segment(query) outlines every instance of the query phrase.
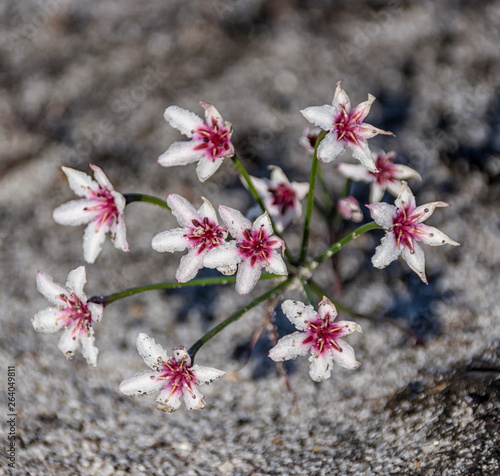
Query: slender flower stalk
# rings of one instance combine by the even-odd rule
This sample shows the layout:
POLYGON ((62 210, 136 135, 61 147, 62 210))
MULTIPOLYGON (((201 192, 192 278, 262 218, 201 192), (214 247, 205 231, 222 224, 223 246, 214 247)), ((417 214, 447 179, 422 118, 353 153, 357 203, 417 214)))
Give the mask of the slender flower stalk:
MULTIPOLYGON (((214 285, 223 285, 233 283, 236 281, 236 276, 220 276, 216 277, 194 279, 185 283, 180 283, 176 281, 172 281, 152 284, 125 289, 125 290, 111 294, 102 296, 93 296, 87 300, 90 302, 106 305, 110 304, 120 299, 144 292, 155 290, 168 289, 178 289, 188 287, 214 285)), ((266 273, 261 275, 260 280, 266 280, 278 278, 280 276, 273 274, 266 273)))
POLYGON ((203 336, 189 348, 188 353, 193 361, 196 354, 204 344, 214 337, 231 324, 237 320, 250 310, 269 299, 274 297, 279 293, 283 293, 293 282, 292 276, 288 278, 262 295, 258 297, 223 321, 208 332, 203 336))
POLYGON ((171 210, 166 201, 163 200, 157 197, 145 194, 137 193, 127 193, 123 195, 127 205, 133 202, 145 202, 157 205, 161 207, 166 209, 171 210))
POLYGON ((322 131, 318 137, 316 144, 311 170, 309 186, 309 191, 306 208, 305 221, 299 262, 303 262, 306 257, 309 239, 311 219, 312 219, 312 212, 314 204, 314 197, 316 178, 318 167, 318 151, 319 145, 326 135, 326 131, 322 131))

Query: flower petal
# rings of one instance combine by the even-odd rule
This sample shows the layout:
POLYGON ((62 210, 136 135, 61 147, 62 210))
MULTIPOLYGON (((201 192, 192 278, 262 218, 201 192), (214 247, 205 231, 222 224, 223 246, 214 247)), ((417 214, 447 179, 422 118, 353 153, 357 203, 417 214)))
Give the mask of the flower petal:
POLYGON ((186 406, 189 410, 200 410, 207 406, 202 394, 196 385, 192 385, 191 391, 185 390, 183 394, 183 399, 186 406))
POLYGON ((238 239, 244 238, 243 232, 248 229, 252 229, 252 224, 242 213, 235 209, 223 205, 219 205, 219 213, 222 219, 228 228, 229 231, 233 238, 238 239))
POLYGON ((119 220, 114 220, 111 224, 110 230, 111 234, 111 239, 115 247, 116 248, 121 250, 125 252, 129 252, 130 251, 127 240, 126 235, 126 226, 125 221, 123 215, 117 219, 119 220))
POLYGON ((83 356, 86 360, 89 366, 95 367, 97 363, 97 358, 99 351, 95 345, 94 328, 90 327, 88 335, 84 334, 80 335, 80 340, 82 347, 81 351, 83 356))
POLYGON ((372 172, 377 172, 378 170, 376 166, 371 152, 366 141, 362 140, 358 140, 357 144, 348 143, 348 147, 351 148, 353 157, 361 162, 366 168, 372 172))
POLYGON ((288 271, 285 263, 282 257, 279 252, 275 251, 269 256, 268 263, 266 267, 267 272, 274 274, 281 275, 287 275, 288 271))
MULTIPOLYGON (((402 181, 402 187, 400 193, 395 201, 395 206, 400 209, 403 208, 403 204, 408 207, 409 205, 410 210, 415 209, 416 201, 415 203, 415 198, 406 181, 402 181)), ((431 210, 433 211, 435 207, 431 210)))
POLYGON ((268 235, 272 236, 273 232, 271 221, 267 212, 268 211, 266 211, 255 220, 253 224, 253 228, 254 230, 258 230, 261 228, 263 228, 267 235, 268 235))
POLYGON ((62 320, 58 319, 61 311, 57 308, 47 308, 43 310, 36 313, 32 320, 33 328, 34 326, 35 331, 43 333, 52 333, 56 332, 61 329, 62 320))
POLYGON ((414 178, 419 180, 423 180, 419 173, 415 170, 405 165, 399 164, 393 164, 394 169, 395 167, 395 172, 393 175, 394 178, 398 180, 414 178))
POLYGON ((200 101, 199 104, 201 106, 205 109, 205 123, 213 129, 217 124, 220 128, 224 126, 224 121, 221 115, 217 109, 213 105, 200 101))
POLYGON ((336 318, 338 314, 335 306, 329 298, 323 297, 322 301, 319 304, 318 313, 321 319, 328 318, 330 322, 333 322, 336 318))
POLYGON ((418 241, 431 246, 438 246, 448 244, 455 246, 459 246, 460 244, 452 239, 447 235, 436 228, 422 224, 419 224, 417 228, 419 232, 418 238, 420 238, 418 241))
POLYGON ((174 412, 180 407, 181 403, 181 399, 183 395, 181 391, 177 390, 171 393, 171 390, 165 390, 161 391, 156 400, 156 405, 158 410, 166 412, 174 412))
POLYGON ((338 141, 336 132, 330 132, 323 139, 318 147, 317 156, 319 160, 325 163, 329 163, 336 159, 343 153, 345 149, 344 145, 344 141, 338 141))
POLYGON ((352 110, 351 115, 355 117, 357 122, 359 123, 363 121, 369 113, 372 105, 376 98, 372 95, 368 93, 368 100, 359 104, 352 110))
POLYGON ((67 289, 59 284, 53 282, 52 278, 44 272, 38 271, 36 279, 37 285, 37 289, 50 303, 55 305, 60 306, 65 303, 65 300, 60 298, 69 297, 70 293, 67 289))
POLYGON ((85 230, 84 235, 83 242, 84 260, 89 263, 94 263, 97 257, 101 251, 105 238, 106 232, 108 231, 106 226, 99 226, 98 222, 93 221, 88 224, 85 230))
POLYGON ((333 129, 333 123, 337 112, 334 106, 328 105, 324 105, 322 106, 316 106, 308 107, 301 111, 302 115, 310 122, 324 130, 329 131, 333 129))
POLYGON ((117 390, 125 395, 134 396, 138 396, 147 395, 161 390, 166 381, 162 380, 157 380, 155 377, 159 374, 154 371, 148 371, 128 378, 121 382, 117 390))
POLYGON ((218 220, 216 212, 210 201, 204 197, 202 197, 203 203, 198 210, 198 214, 202 217, 206 217, 207 218, 212 222, 218 224, 218 220))
POLYGON ((351 103, 349 97, 341 87, 342 81, 338 81, 337 83, 333 101, 332 104, 337 110, 343 106, 348 114, 351 112, 351 103))
POLYGON ((427 285, 427 279, 425 273, 425 255, 421 247, 414 241, 413 244, 413 250, 411 250, 407 247, 402 248, 402 256, 409 266, 420 278, 427 285))
POLYGON ((436 208, 441 207, 447 207, 450 205, 445 202, 440 201, 438 202, 433 202, 425 204, 415 208, 411 214, 412 219, 414 216, 416 219, 416 223, 421 223, 426 220, 432 215, 436 208))
POLYGON ((155 371, 157 364, 159 358, 165 361, 169 360, 166 352, 161 345, 156 343, 153 338, 144 333, 140 333, 137 339, 136 346, 137 344, 137 349, 146 364, 155 371))
POLYGON ((186 235, 186 230, 183 228, 174 228, 176 229, 168 230, 164 231, 154 236, 152 240, 152 247, 155 251, 162 252, 171 252, 182 251, 188 247, 189 241, 186 235))
POLYGON ((337 344, 343 351, 338 351, 334 349, 331 350, 331 355, 334 362, 340 366, 351 370, 356 369, 361 364, 356 359, 354 349, 348 344, 342 340, 338 340, 337 344))
POLYGON ((193 226, 192 220, 200 220, 200 214, 196 209, 188 200, 181 196, 177 194, 169 194, 167 198, 167 203, 170 207, 174 216, 182 227, 189 227, 193 226))
POLYGON ((305 182, 292 182, 291 185, 296 194, 297 201, 304 199, 307 195, 309 191, 309 183, 305 182))
POLYGON ((66 284, 66 288, 74 292, 76 296, 83 300, 87 299, 86 298, 83 289, 86 282, 86 273, 85 266, 80 266, 69 273, 66 284))
POLYGON ((252 260, 248 259, 239 264, 238 269, 236 280, 236 292, 240 295, 245 295, 252 291, 259 279, 261 275, 262 267, 256 262, 253 266, 250 261, 252 260))
POLYGON ((92 319, 92 323, 96 323, 100 321, 101 320, 103 316, 104 307, 102 304, 92 303, 94 302, 90 302, 86 304, 88 305, 87 306, 90 311, 92 319))
POLYGON ((222 377, 226 372, 221 370, 209 367, 203 367, 196 364, 191 367, 191 369, 197 379, 199 385, 208 385, 212 383, 222 377))
MULTIPOLYGON (((385 193, 386 187, 378 184, 379 183, 373 182, 370 188, 370 192, 369 199, 370 203, 376 202, 380 202, 383 198, 385 193)), ((399 182, 387 182, 387 188, 393 196, 397 196, 399 194, 401 186, 399 182)))
POLYGON ((179 130, 183 134, 189 137, 193 136, 194 131, 202 125, 203 125, 203 120, 198 116, 192 112, 174 105, 167 108, 164 113, 164 117, 171 126, 179 130))
POLYGON ((96 201, 83 199, 81 200, 74 200, 61 205, 54 210, 52 215, 55 222, 61 225, 70 226, 76 226, 88 223, 100 214, 99 209, 91 209, 94 207, 98 206, 100 202, 96 201))
POLYGON ((345 177, 350 179, 354 181, 360 181, 368 183, 372 183, 375 179, 374 175, 370 173, 368 169, 361 165, 352 164, 344 163, 339 163, 336 167, 339 172, 345 177))
POLYGON ((223 244, 218 247, 211 250, 205 255, 203 263, 204 266, 210 268, 215 268, 231 266, 231 267, 241 262, 241 257, 238 252, 236 248, 236 241, 231 241, 223 244))
POLYGON ((371 216, 376 223, 382 227, 387 230, 391 229, 393 225, 393 218, 397 216, 397 208, 393 205, 383 202, 375 202, 365 206, 370 210, 371 216))
POLYGON ((159 164, 166 167, 185 165, 195 162, 203 158, 203 152, 195 148, 204 142, 192 140, 190 141, 174 142, 158 159, 159 164))
POLYGON ((196 170, 197 175, 200 181, 204 182, 214 174, 222 164, 225 156, 212 159, 204 157, 199 160, 196 170))
POLYGON ((89 164, 91 169, 94 171, 94 177, 95 179, 98 183, 100 185, 104 188, 111 192, 115 190, 114 189, 111 183, 100 167, 97 166, 93 164, 89 164))
POLYGON ((311 362, 309 373, 312 379, 317 382, 330 378, 331 374, 332 364, 332 357, 328 352, 324 352, 318 355, 314 355, 314 354, 309 357, 309 361, 311 362))
POLYGON ((317 313, 312 305, 305 305, 303 302, 294 300, 287 300, 281 306, 282 310, 286 316, 295 327, 299 330, 304 330, 307 326, 307 321, 313 320, 317 317, 317 313))
POLYGON ((303 343, 304 335, 302 332, 295 332, 278 340, 278 342, 269 352, 269 357, 273 360, 277 362, 294 359, 299 356, 307 355, 312 345, 303 343))
POLYGON ((374 267, 382 269, 389 265, 393 261, 397 259, 401 253, 401 251, 397 245, 397 244, 392 233, 388 233, 381 239, 381 244, 377 247, 374 255, 371 260, 374 267))
POLYGON ((74 193, 79 196, 86 197, 88 196, 91 190, 97 191, 99 187, 97 183, 87 174, 81 171, 66 167, 62 167, 63 172, 64 172, 68 179, 69 186, 74 193))
POLYGON ((203 263, 204 257, 206 253, 199 253, 197 249, 191 249, 188 253, 181 258, 179 266, 176 272, 175 277, 179 283, 184 283, 189 281, 196 277, 197 274, 200 269, 203 268, 203 263))
POLYGON ((71 326, 64 329, 62 334, 59 340, 58 347, 61 352, 68 360, 72 358, 78 346, 79 342, 79 336, 75 335, 71 326))

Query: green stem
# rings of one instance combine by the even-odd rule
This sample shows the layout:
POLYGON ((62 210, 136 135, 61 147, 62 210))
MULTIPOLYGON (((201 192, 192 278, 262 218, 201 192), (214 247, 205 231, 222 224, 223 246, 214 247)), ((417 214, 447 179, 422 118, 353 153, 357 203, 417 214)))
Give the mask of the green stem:
POLYGON ((374 222, 370 222, 359 227, 355 230, 331 246, 321 254, 317 256, 306 265, 305 268, 311 271, 313 270, 320 264, 331 257, 335 254, 347 244, 358 237, 367 232, 376 229, 381 229, 381 226, 374 222))
POLYGON ((306 279, 302 279, 301 282, 303 288, 305 292, 309 302, 315 309, 317 309, 316 300, 314 299, 313 292, 309 283, 306 279))
MULTIPOLYGON (((106 305, 123 298, 140 293, 153 290, 164 289, 177 289, 186 287, 211 285, 232 283, 236 281, 236 276, 218 276, 220 277, 194 279, 186 283, 170 282, 166 282, 153 284, 131 288, 105 296, 93 296, 87 300, 89 301, 106 305)), ((263 280, 278 278, 282 276, 267 273, 261 275, 260 279, 263 280)))
POLYGON ((299 262, 303 262, 306 257, 309 239, 310 229, 310 225, 312 217, 312 213, 314 202, 314 195, 317 171, 318 169, 318 164, 317 151, 320 143, 326 135, 326 131, 322 131, 319 135, 316 143, 311 170, 307 203, 306 208, 305 221, 299 262))
POLYGON ((321 165, 322 164, 319 164, 318 169, 318 177, 322 187, 323 191, 323 197, 329 212, 330 213, 334 206, 333 203, 332 199, 330 195, 328 187, 326 183, 321 165))
POLYGON ((241 309, 234 313, 203 336, 196 342, 192 345, 188 351, 189 354, 193 360, 196 354, 202 346, 228 326, 237 320, 247 312, 278 293, 282 292, 292 283, 293 279, 292 277, 288 277, 288 278, 267 292, 258 297, 241 309))
POLYGON ((163 200, 157 197, 145 194, 135 193, 127 193, 123 195, 125 198, 127 206, 130 203, 139 201, 151 203, 159 206, 166 209, 171 210, 166 201, 163 200))

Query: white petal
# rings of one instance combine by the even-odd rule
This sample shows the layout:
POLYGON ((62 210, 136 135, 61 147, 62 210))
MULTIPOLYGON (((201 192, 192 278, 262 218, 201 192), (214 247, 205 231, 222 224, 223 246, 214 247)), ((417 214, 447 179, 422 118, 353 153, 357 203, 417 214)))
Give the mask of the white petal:
POLYGON ((342 352, 332 349, 331 351, 331 355, 335 363, 342 367, 352 370, 357 368, 361 364, 356 359, 354 349, 348 344, 342 340, 338 340, 337 343, 342 350, 342 352))
POLYGON ((66 167, 62 167, 63 172, 67 175, 69 185, 72 191, 79 196, 86 197, 89 195, 90 190, 96 190, 99 188, 97 183, 87 174, 83 172, 70 168, 66 167))
POLYGON ((344 163, 339 163, 337 166, 337 170, 345 177, 350 179, 354 181, 360 181, 368 183, 373 182, 375 179, 374 175, 370 174, 369 170, 365 167, 361 165, 350 164, 344 163))
MULTIPOLYGON (((264 199, 270 195, 269 188, 272 184, 268 179, 264 178, 259 178, 252 176, 250 176, 252 182, 256 190, 260 197, 264 199)), ((240 177, 241 181, 244 186, 248 189, 248 185, 241 175, 240 177)))
POLYGON ((101 226, 97 229, 98 224, 96 221, 92 221, 86 228, 84 233, 83 244, 84 258, 86 262, 90 263, 94 263, 97 257, 101 251, 105 238, 106 232, 108 231, 106 226, 101 226))
POLYGON ((392 233, 388 233, 382 238, 381 243, 376 249, 375 253, 371 260, 374 267, 382 269, 389 265, 393 261, 397 259, 401 253, 401 251, 398 247, 392 233))
POLYGON ((193 226, 193 220, 200 220, 200 215, 196 209, 188 200, 181 196, 176 194, 169 194, 167 198, 167 203, 170 207, 174 216, 182 227, 189 227, 193 226))
POLYGON ((363 166, 365 166, 369 170, 373 172, 377 172, 378 170, 376 166, 371 152, 366 141, 362 140, 358 140, 358 145, 350 143, 348 145, 349 148, 351 148, 353 157, 361 162, 363 166))
POLYGON ((236 241, 232 241, 223 244, 220 246, 211 250, 205 255, 203 263, 204 266, 210 268, 216 268, 229 266, 233 266, 237 264, 241 261, 241 257, 236 248, 236 241))
POLYGON ((436 208, 441 207, 448 207, 449 205, 448 203, 439 201, 440 202, 433 202, 425 204, 415 208, 411 213, 411 217, 418 217, 415 223, 421 223, 426 220, 432 215, 436 208))
POLYGON ((54 283, 51 277, 45 273, 38 271, 36 279, 37 285, 37 289, 50 303, 55 305, 60 306, 66 302, 60 296, 67 297, 71 294, 66 288, 56 283, 54 283))
POLYGON ((174 105, 169 107, 165 111, 164 116, 167 121, 173 127, 179 130, 183 134, 189 137, 192 137, 194 131, 202 125, 203 125, 203 120, 198 116, 192 112, 174 105))
POLYGON ((252 224, 242 213, 235 209, 223 205, 219 205, 219 213, 222 219, 228 228, 229 231, 233 238, 238 239, 244 238, 243 232, 248 229, 252 229, 252 224))
POLYGON ((224 157, 219 157, 214 160, 209 158, 204 157, 199 160, 196 170, 197 175, 200 181, 204 182, 214 174, 223 163, 224 157))
POLYGON ((334 96, 334 98, 332 104, 335 108, 340 109, 341 104, 345 108, 348 113, 350 113, 351 109, 351 105, 350 100, 348 96, 345 92, 341 86, 342 81, 338 81, 336 86, 336 90, 334 96))
POLYGON ((319 316, 324 320, 327 315, 332 323, 336 318, 338 313, 335 306, 331 301, 331 300, 325 297, 324 297, 319 306, 318 311, 319 316))
POLYGON ((239 295, 243 295, 247 294, 252 291, 259 279, 261 274, 262 268, 257 262, 252 266, 249 258, 239 264, 238 269, 236 280, 236 291, 239 295))
POLYGON ((80 299, 85 300, 86 298, 83 289, 86 282, 86 271, 85 266, 80 266, 69 273, 66 284, 67 288, 75 293, 80 299))
POLYGON ((427 284, 427 279, 425 273, 425 255, 421 247, 413 240, 413 253, 408 247, 404 247, 401 254, 403 258, 407 263, 412 270, 416 273, 425 284, 427 284))
POLYGON ((183 393, 183 399, 186 406, 188 410, 199 410, 203 409, 206 405, 206 403, 201 393, 196 385, 194 385, 191 390, 191 392, 186 389, 183 393))
POLYGON ((253 230, 258 230, 262 227, 267 234, 267 235, 272 236, 273 232, 271 221, 267 212, 268 211, 266 211, 254 221, 253 226, 253 230))
POLYGON ((320 143, 318 147, 317 155, 319 160, 325 163, 329 163, 336 159, 344 152, 345 148, 344 149, 345 141, 337 141, 337 134, 334 132, 329 132, 320 143))
POLYGON ((159 374, 154 371, 148 371, 128 378, 122 381, 117 390, 125 395, 134 396, 138 396, 147 395, 161 390, 162 386, 165 384, 165 380, 157 380, 155 377, 159 374))
POLYGON ((376 223, 380 226, 387 230, 393 227, 393 219, 397 214, 397 208, 393 205, 391 205, 385 202, 376 202, 365 206, 369 208, 371 216, 376 223))
POLYGON ((205 120, 206 124, 213 128, 213 120, 217 123, 219 127, 224 127, 224 122, 222 117, 218 110, 212 105, 204 102, 200 100, 200 104, 205 110, 205 120))
POLYGON ((332 357, 328 352, 324 352, 319 355, 312 355, 308 358, 311 363, 309 373, 311 377, 314 381, 320 382, 323 380, 330 378, 331 374, 332 364, 332 357))
POLYGON ((73 356, 79 344, 79 340, 77 335, 73 335, 72 330, 72 326, 71 326, 64 329, 62 334, 59 340, 58 347, 60 351, 64 354, 67 359, 71 359, 73 356))
POLYGON ((76 226, 88 223, 100 214, 99 210, 91 210, 92 207, 98 205, 99 202, 91 200, 81 199, 83 200, 74 200, 61 205, 54 210, 52 215, 55 222, 61 225, 70 226, 76 226))
POLYGON ((308 107, 301 112, 308 122, 312 123, 317 126, 324 130, 329 131, 333 129, 333 124, 337 111, 334 106, 328 105, 321 106, 308 107))
POLYGON ((414 209, 416 204, 415 199, 413 194, 405 181, 402 181, 402 186, 401 191, 399 195, 395 201, 395 206, 401 209, 404 202, 405 206, 410 205, 410 209, 414 209))
POLYGON ((91 327, 89 330, 89 335, 82 334, 80 337, 80 341, 82 346, 82 355, 86 360, 89 366, 95 367, 97 362, 97 357, 99 352, 97 348, 94 343, 95 341, 94 333, 94 329, 91 327))
POLYGON ((361 325, 355 322, 342 320, 343 321, 338 321, 337 320, 336 325, 343 328, 343 334, 341 335, 348 335, 356 331, 362 333, 363 333, 361 325))
POLYGON ((414 178, 417 179, 422 180, 422 178, 419 173, 415 170, 407 166, 399 164, 393 164, 396 169, 396 173, 394 174, 394 178, 398 179, 398 180, 414 178))
POLYGON ((297 200, 299 201, 305 198, 307 195, 309 191, 309 183, 307 182, 292 182, 291 185, 296 194, 297 200))
POLYGON ((290 185, 288 178, 280 167, 276 166, 270 166, 267 168, 271 169, 270 178, 270 179, 274 184, 278 184, 283 183, 289 185, 290 185))
POLYGON ((216 212, 210 201, 204 197, 202 197, 203 201, 203 203, 199 209, 198 208, 198 213, 201 217, 205 217, 209 219, 211 221, 218 224, 218 220, 216 212))
POLYGON ((282 257, 278 251, 274 251, 270 256, 268 262, 270 263, 266 267, 267 272, 274 274, 281 275, 287 275, 288 273, 286 265, 282 257))
POLYGON ((281 306, 283 311, 292 324, 294 324, 296 328, 300 330, 304 330, 307 326, 306 321, 311 321, 317 317, 317 313, 312 305, 305 305, 303 302, 294 300, 286 300, 281 306))
POLYGON ((194 148, 198 145, 200 145, 201 141, 197 141, 191 140, 192 141, 178 142, 174 142, 158 159, 158 163, 163 166, 166 167, 176 166, 189 164, 197 161, 203 158, 203 151, 197 150, 194 148))
POLYGON ((100 321, 102 318, 104 309, 104 305, 91 302, 86 304, 91 314, 92 319, 92 323, 96 323, 100 321))
POLYGON ((154 339, 149 337, 146 333, 140 333, 137 339, 137 349, 146 364, 151 368, 155 369, 159 357, 160 358, 165 361, 167 361, 168 357, 166 352, 160 344, 155 343, 154 339))
POLYGON ((191 368, 200 385, 208 385, 212 383, 222 377, 226 372, 221 370, 209 367, 203 367, 195 364, 191 368))
POLYGON ((160 392, 159 396, 157 397, 156 404, 158 410, 166 412, 174 412, 180 407, 181 403, 181 397, 184 395, 178 390, 170 394, 170 390, 165 390, 160 392))
POLYGON ((162 252, 170 252, 183 251, 188 246, 189 242, 186 236, 186 230, 183 228, 176 228, 171 230, 167 230, 158 234, 153 237, 152 242, 152 247, 155 251, 162 252))
POLYGON ((125 252, 129 252, 130 251, 126 237, 126 226, 125 221, 123 216, 119 216, 118 219, 112 222, 110 232, 111 230, 111 239, 115 247, 116 248, 121 250, 125 252))
POLYGON ((441 245, 448 244, 455 246, 459 246, 459 243, 452 240, 449 236, 437 229, 437 228, 421 224, 418 226, 418 230, 424 234, 419 235, 421 243, 423 243, 432 246, 437 246, 441 245))
POLYGON ((269 357, 276 362, 294 359, 299 356, 306 355, 309 351, 311 346, 303 343, 304 337, 304 333, 300 332, 295 332, 280 339, 276 345, 269 352, 269 357))
POLYGON ((359 123, 363 121, 369 113, 372 105, 376 98, 372 95, 368 93, 368 97, 367 101, 365 101, 359 104, 353 109, 351 113, 353 117, 356 117, 356 121, 359 123))
MULTIPOLYGON (((373 182, 370 188, 370 194, 369 199, 370 203, 376 202, 380 202, 383 198, 385 193, 386 187, 373 182)), ((398 182, 396 187, 393 187, 394 183, 390 182, 386 185, 392 195, 397 196, 400 190, 400 185, 398 182)))
POLYGON ((61 327, 61 323, 62 321, 58 318, 60 314, 60 310, 57 308, 47 308, 43 310, 36 313, 32 320, 33 328, 34 326, 35 331, 45 333, 53 333, 58 331, 61 327))
POLYGON ((111 192, 115 190, 114 189, 111 183, 100 167, 97 166, 93 164, 90 164, 90 168, 94 171, 94 177, 99 184, 104 188, 111 192))
POLYGON ((181 258, 179 266, 176 272, 175 277, 179 283, 184 283, 189 281, 196 277, 199 270, 203 267, 203 263, 204 257, 206 253, 199 253, 197 248, 196 248, 189 251, 186 255, 181 258))

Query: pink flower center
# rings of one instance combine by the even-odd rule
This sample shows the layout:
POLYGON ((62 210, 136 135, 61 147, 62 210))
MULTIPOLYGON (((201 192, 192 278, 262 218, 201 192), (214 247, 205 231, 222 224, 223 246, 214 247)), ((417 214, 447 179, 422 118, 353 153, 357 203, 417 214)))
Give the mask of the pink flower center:
POLYGON ((359 146, 358 137, 359 139, 358 133, 359 125, 361 120, 362 110, 355 114, 353 113, 350 114, 346 111, 345 106, 341 104, 341 111, 337 115, 334 122, 334 128, 337 134, 337 141, 345 140, 349 143, 353 143, 359 146))
POLYGON ((296 194, 292 187, 288 184, 284 183, 280 183, 274 187, 271 187, 267 190, 272 194, 272 199, 271 204, 279 208, 280 214, 284 215, 289 208, 294 208, 296 201, 296 194))
POLYGON ((202 124, 195 132, 193 136, 193 140, 201 140, 200 144, 194 147, 195 150, 202 150, 207 158, 214 160, 218 158, 227 156, 227 152, 231 150, 231 129, 225 126, 220 126, 214 117, 212 120, 212 125, 202 124))
POLYGON ((81 333, 88 335, 92 324, 92 315, 86 303, 82 302, 75 294, 71 294, 69 297, 61 295, 60 298, 67 304, 61 311, 58 318, 63 321, 63 327, 70 327, 73 339, 76 339, 76 336, 81 333))
POLYGON ((166 390, 170 391, 168 398, 175 394, 183 394, 187 391, 194 396, 193 388, 198 382, 194 373, 187 364, 186 359, 183 359, 178 362, 174 357, 165 362, 163 359, 159 358, 158 361, 159 370, 160 374, 155 376, 151 376, 151 379, 160 380, 165 380, 162 390, 166 390))
POLYGON ((257 262, 263 266, 269 265, 269 258, 279 240, 274 236, 269 236, 262 226, 259 230, 246 229, 243 233, 245 239, 238 242, 237 247, 244 260, 250 259, 250 262, 253 267, 257 262))
POLYGON ((317 318, 312 321, 307 321, 307 326, 305 330, 306 336, 302 343, 311 345, 311 353, 318 355, 334 350, 342 353, 342 348, 338 345, 337 341, 345 335, 345 329, 338 326, 327 314, 323 320, 318 314, 317 318))
POLYGON ((223 243, 227 235, 227 227, 222 225, 218 225, 214 222, 210 221, 207 217, 203 217, 203 223, 195 219, 192 220, 193 227, 190 228, 187 236, 190 242, 190 248, 198 248, 198 253, 202 253, 203 251, 207 251, 216 247, 223 243))
POLYGON ((382 185, 386 184, 390 182, 396 182, 397 167, 393 163, 391 159, 384 155, 379 155, 376 161, 376 167, 378 170, 378 172, 368 172, 374 176, 377 184, 382 185))
POLYGON ((396 217, 393 218, 393 225, 392 230, 398 246, 399 248, 404 247, 409 248, 413 254, 413 240, 420 241, 422 240, 422 235, 427 234, 420 230, 418 221, 422 214, 427 213, 429 209, 425 209, 422 213, 417 215, 411 214, 415 207, 412 207, 403 203, 403 207, 397 210, 396 217))
POLYGON ((102 226, 109 228, 113 222, 118 221, 119 215, 119 211, 116 205, 115 199, 109 190, 99 187, 98 191, 96 192, 92 190, 89 199, 90 200, 98 202, 98 204, 85 208, 89 211, 98 212, 94 220, 97 220, 97 231, 102 226))

